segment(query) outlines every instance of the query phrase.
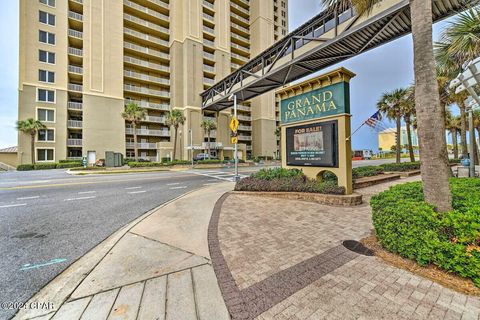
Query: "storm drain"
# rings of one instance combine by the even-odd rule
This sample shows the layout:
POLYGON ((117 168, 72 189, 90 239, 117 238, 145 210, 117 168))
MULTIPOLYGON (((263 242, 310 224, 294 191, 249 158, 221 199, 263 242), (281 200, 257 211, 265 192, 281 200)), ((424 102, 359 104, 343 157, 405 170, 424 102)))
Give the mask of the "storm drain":
POLYGON ((349 250, 355 252, 355 253, 367 256, 373 256, 374 252, 370 249, 366 247, 361 243, 357 241, 353 240, 347 240, 343 241, 342 245, 349 250))

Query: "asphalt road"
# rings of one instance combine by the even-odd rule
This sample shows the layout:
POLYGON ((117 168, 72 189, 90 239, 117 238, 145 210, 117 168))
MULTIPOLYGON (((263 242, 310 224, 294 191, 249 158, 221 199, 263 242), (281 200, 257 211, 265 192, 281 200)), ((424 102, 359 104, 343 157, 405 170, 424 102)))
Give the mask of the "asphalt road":
MULTIPOLYGON (((232 177, 230 173, 232 169, 218 169, 214 171, 168 172, 84 176, 71 176, 60 170, 25 172, 0 172, 0 302, 25 302, 40 289, 72 263, 113 233, 146 212, 180 195, 208 184, 221 182, 232 177)), ((0 310, 0 319, 8 319, 14 315, 15 310, 0 310)), ((245 168, 240 171, 246 175, 258 169, 245 168)))
MULTIPOLYGON (((20 172, 0 172, 0 257, 0 302, 25 302, 72 263, 113 233, 146 212, 164 203, 185 193, 212 183, 218 183, 233 178, 232 167, 208 170, 193 170, 181 172, 162 172, 104 175, 70 176, 63 170, 20 172)), ((388 160, 355 161, 353 166, 376 165, 393 161, 388 160)), ((7 319, 13 316, 16 310, 0 310, 0 319, 7 319)), ((258 170, 260 167, 240 168, 240 175, 245 176, 258 170)))

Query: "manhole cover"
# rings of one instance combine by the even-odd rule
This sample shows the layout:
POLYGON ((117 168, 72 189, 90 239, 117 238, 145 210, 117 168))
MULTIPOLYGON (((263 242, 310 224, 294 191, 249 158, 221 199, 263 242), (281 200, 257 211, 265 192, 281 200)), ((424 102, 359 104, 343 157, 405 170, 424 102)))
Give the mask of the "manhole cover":
POLYGON ((41 234, 33 232, 28 233, 18 234, 11 237, 12 238, 24 239, 29 238, 42 238, 48 236, 45 234, 41 234))
POLYGON ((343 246, 349 250, 362 255, 369 256, 373 256, 374 254, 374 252, 370 249, 366 247, 361 243, 357 241, 353 240, 346 240, 342 242, 343 246))

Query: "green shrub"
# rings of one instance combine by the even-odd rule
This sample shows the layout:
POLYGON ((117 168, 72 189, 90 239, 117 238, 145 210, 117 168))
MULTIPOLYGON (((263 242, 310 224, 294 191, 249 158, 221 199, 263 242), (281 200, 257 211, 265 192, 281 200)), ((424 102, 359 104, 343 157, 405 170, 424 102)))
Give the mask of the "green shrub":
POLYGON ((70 160, 66 159, 68 160, 59 160, 59 164, 68 163, 76 163, 81 165, 82 164, 82 160, 70 160))
POLYGON ((22 165, 18 165, 17 168, 18 171, 27 171, 34 170, 34 165, 32 164, 20 164, 22 165))
POLYGON ((401 163, 389 163, 380 165, 381 168, 386 172, 402 172, 416 170, 420 169, 420 162, 403 162, 401 163))
POLYGON ((280 178, 299 177, 303 177, 304 175, 302 171, 297 169, 274 168, 269 168, 271 169, 262 169, 257 172, 252 174, 251 177, 252 178, 267 180, 271 180, 280 178))
POLYGON ((375 231, 381 245, 387 250, 416 261, 422 265, 433 264, 445 270, 473 280, 476 285, 480 287, 480 179, 451 179, 450 183, 453 199, 453 211, 445 213, 438 213, 434 211, 433 207, 424 201, 422 186, 420 182, 410 183, 395 186, 384 192, 372 198, 371 202, 375 231))
POLYGON ((35 164, 34 169, 37 170, 43 170, 56 169, 57 165, 57 163, 38 163, 40 164, 35 164))
POLYGON ((362 167, 352 168, 352 176, 353 180, 360 178, 365 177, 375 176, 383 173, 384 171, 385 170, 381 167, 377 166, 366 166, 362 167))
POLYGON ((207 159, 205 160, 200 160, 195 163, 200 164, 219 164, 223 162, 221 160, 211 159, 207 159))
POLYGON ((165 166, 165 164, 157 162, 128 162, 128 166, 131 168, 137 168, 154 167, 160 167, 165 166))
POLYGON ((191 161, 185 160, 173 160, 175 161, 167 162, 168 165, 190 165, 191 163, 191 161))
POLYGON ((320 182, 316 180, 307 178, 303 175, 284 177, 269 179, 265 179, 254 177, 253 176, 242 179, 236 183, 235 190, 238 191, 249 191, 272 192, 302 192, 311 193, 334 194, 341 195, 345 194, 345 188, 339 187, 334 182, 320 182))
POLYGON ((56 167, 57 169, 70 168, 82 167, 82 164, 77 162, 59 162, 56 167))

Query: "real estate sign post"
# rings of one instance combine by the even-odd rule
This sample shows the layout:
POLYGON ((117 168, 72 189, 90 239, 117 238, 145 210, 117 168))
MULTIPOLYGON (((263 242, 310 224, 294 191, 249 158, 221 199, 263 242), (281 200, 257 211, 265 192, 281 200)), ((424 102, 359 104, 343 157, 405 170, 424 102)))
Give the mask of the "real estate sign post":
POLYGON ((349 81, 356 75, 346 69, 341 68, 331 72, 281 90, 276 93, 281 98, 280 107, 282 154, 282 167, 301 169, 308 177, 320 179, 324 171, 330 171, 337 176, 339 186, 345 187, 347 195, 352 193, 352 167, 350 134, 351 130, 350 123, 350 102, 349 81))

